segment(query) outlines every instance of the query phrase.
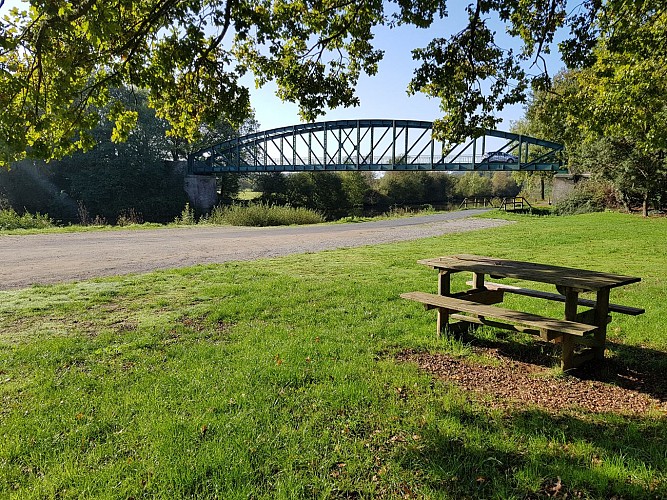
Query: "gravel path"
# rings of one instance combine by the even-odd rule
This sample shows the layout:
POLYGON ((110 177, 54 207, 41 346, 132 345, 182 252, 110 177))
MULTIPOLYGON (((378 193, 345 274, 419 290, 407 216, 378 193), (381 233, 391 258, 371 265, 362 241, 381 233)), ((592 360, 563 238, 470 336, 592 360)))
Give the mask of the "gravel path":
POLYGON ((28 235, 22 236, 0 236, 0 252, 2 259, 0 270, 0 290, 16 289, 36 284, 46 284, 73 281, 96 277, 145 272, 160 269, 183 267, 197 264, 244 260, 400 241, 500 226, 509 223, 502 220, 469 218, 485 210, 463 211, 408 218, 345 224, 264 228, 212 227, 168 228, 163 229, 28 235))

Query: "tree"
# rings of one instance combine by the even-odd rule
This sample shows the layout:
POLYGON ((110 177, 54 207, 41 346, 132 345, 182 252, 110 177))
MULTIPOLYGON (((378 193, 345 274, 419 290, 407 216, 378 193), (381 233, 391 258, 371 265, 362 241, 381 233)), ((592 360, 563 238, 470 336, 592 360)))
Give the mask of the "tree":
POLYGON ((458 179, 455 188, 455 193, 462 198, 475 197, 487 197, 492 195, 493 189, 491 178, 478 172, 467 172, 458 179))
POLYGON ((411 205, 423 203, 425 194, 425 186, 416 172, 402 171, 391 171, 386 173, 378 182, 378 191, 386 196, 392 204, 401 205, 411 205))
POLYGON ((454 184, 454 181, 452 176, 446 173, 438 172, 415 172, 413 174, 418 176, 424 187, 424 197, 423 201, 426 203, 440 204, 448 202, 451 198, 454 184))
MULTIPOLYGON (((159 116, 171 124, 170 134, 194 140, 204 123, 212 124, 221 118, 236 126, 250 115, 249 92, 238 79, 247 72, 253 72, 258 85, 275 80, 280 98, 299 104, 303 120, 313 120, 329 107, 357 105, 354 88, 361 72, 373 75, 383 54, 372 45, 374 26, 408 24, 424 29, 449 14, 447 0, 364 0, 355 2, 336 0, 49 0, 31 0, 29 11, 12 10, 0 26, 0 159, 6 163, 26 155, 45 158, 60 157, 76 149, 93 147, 94 138, 90 133, 103 115, 113 124, 111 135, 114 140, 125 139, 136 122, 136 115, 110 94, 108 88, 132 85, 150 90, 149 101, 159 116)), ((552 45, 555 30, 569 26, 571 36, 560 45, 564 60, 572 67, 591 65, 598 37, 610 30, 618 34, 606 48, 613 54, 633 49, 635 28, 664 12, 665 0, 633 2, 617 0, 583 0, 578 9, 567 11, 567 0, 474 0, 465 7, 469 22, 449 38, 435 38, 428 46, 414 50, 414 59, 421 61, 408 90, 439 98, 444 117, 434 125, 438 137, 455 142, 495 126, 499 120, 495 113, 508 104, 524 101, 529 86, 548 87, 549 79, 541 57, 552 45), (492 25, 495 18, 506 24, 509 35, 521 41, 520 51, 502 49, 492 25)), ((646 36, 641 43, 648 48, 661 42, 646 36)))
POLYGON ((349 208, 347 195, 344 189, 341 177, 338 173, 330 172, 310 172, 306 174, 311 177, 313 186, 312 195, 312 200, 313 208, 323 214, 327 219, 332 220, 340 218, 347 214, 349 208))
POLYGON ((640 199, 646 215, 649 203, 658 201, 664 190, 664 159, 667 148, 667 106, 663 97, 667 94, 667 73, 664 62, 667 58, 667 46, 664 35, 667 30, 667 1, 652 2, 607 2, 605 16, 598 20, 596 40, 589 50, 587 65, 580 65, 556 75, 549 90, 536 92, 527 108, 525 121, 520 125, 537 136, 564 142, 569 153, 571 169, 590 171, 598 177, 612 182, 627 205, 633 199, 640 199))
POLYGON ((50 217, 56 220, 74 223, 77 219, 77 203, 68 196, 54 181, 54 173, 52 168, 40 161, 25 160, 13 164, 10 170, 0 169, 0 210, 4 208, 12 208, 19 213, 27 212, 32 213, 48 213, 50 217))
POLYGON ((664 39, 667 28, 667 2, 618 2, 628 4, 620 6, 614 16, 609 16, 609 26, 603 25, 599 40, 592 52, 593 62, 587 67, 576 72, 577 92, 569 97, 569 106, 577 117, 587 138, 596 139, 603 136, 628 138, 644 153, 667 150, 667 107, 664 97, 667 93, 667 70, 665 64, 667 57, 667 44, 664 39), (628 16, 631 21, 626 21, 622 16, 628 16))
POLYGON ((122 143, 115 143, 108 139, 113 124, 104 120, 92 132, 98 144, 90 151, 76 153, 52 164, 51 169, 54 183, 76 200, 82 203, 91 216, 98 215, 114 223, 121 213, 133 210, 145 220, 165 222, 171 220, 180 213, 187 199, 183 187, 183 180, 164 160, 170 147, 165 135, 167 128, 166 122, 156 117, 154 111, 146 106, 146 93, 133 89, 113 89, 109 92, 137 115, 137 125, 130 133, 127 140, 122 143))
POLYGON ((389 171, 378 181, 378 190, 381 194, 385 195, 390 203, 398 205, 431 204, 446 203, 451 195, 453 182, 451 176, 447 174, 418 171, 389 171))
POLYGON ((342 172, 340 175, 343 189, 346 196, 348 206, 351 207, 354 215, 360 216, 372 190, 372 173, 368 172, 354 171, 349 172, 342 172))
POLYGON ((287 203, 287 176, 286 176, 280 172, 271 172, 259 174, 256 181, 257 190, 262 193, 260 199, 264 203, 282 205, 287 203))
POLYGON ((36 157, 56 157, 93 146, 94 138, 90 133, 103 115, 113 124, 111 135, 116 140, 125 139, 136 122, 136 114, 110 95, 108 88, 130 85, 150 89, 149 101, 160 117, 170 121, 172 134, 194 141, 204 123, 213 124, 221 118, 237 127, 250 115, 249 91, 239 83, 240 76, 252 69, 260 82, 277 80, 281 98, 301 102, 303 118, 312 119, 328 106, 356 104, 353 88, 360 72, 374 73, 380 54, 370 45, 371 27, 381 22, 382 2, 292 1, 262 2, 238 0, 116 0, 48 1, 32 0, 28 11, 13 9, 0 27, 0 107, 3 111, 0 134, 3 160, 14 160, 27 152, 36 157), (331 59, 333 51, 341 51, 340 59, 331 59))
POLYGON ((657 155, 652 152, 646 153, 631 140, 611 137, 591 142, 587 142, 585 147, 578 150, 575 159, 582 169, 592 173, 599 179, 612 182, 614 187, 620 195, 621 200, 628 210, 635 204, 641 204, 643 216, 647 216, 650 203, 660 206, 667 197, 667 159, 664 155, 657 155))
POLYGON ((494 173, 491 179, 493 196, 504 198, 507 197, 516 197, 520 191, 520 189, 515 180, 509 172, 501 172, 499 171, 494 173))

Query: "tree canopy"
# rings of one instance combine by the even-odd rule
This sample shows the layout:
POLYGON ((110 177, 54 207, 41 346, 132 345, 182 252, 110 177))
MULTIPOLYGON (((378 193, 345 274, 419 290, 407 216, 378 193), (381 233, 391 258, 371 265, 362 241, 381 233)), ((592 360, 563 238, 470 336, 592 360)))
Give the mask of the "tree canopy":
POLYGON ((596 60, 600 37, 606 37, 609 58, 662 43, 657 30, 639 31, 661 14, 665 1, 584 0, 574 9, 567 10, 567 0, 477 0, 465 5, 444 0, 96 0, 29 0, 27 9, 7 9, 0 26, 0 161, 7 162, 29 155, 44 158, 60 157, 77 149, 91 148, 95 138, 89 133, 103 117, 114 123, 112 135, 115 140, 125 139, 138 118, 109 92, 110 88, 128 86, 148 89, 150 105, 170 124, 172 135, 195 140, 203 125, 225 120, 237 126, 250 115, 249 92, 238 79, 250 71, 259 85, 275 80, 281 99, 298 103, 303 120, 313 120, 328 108, 358 104, 354 88, 361 73, 375 75, 382 52, 372 45, 374 26, 409 24, 423 29, 448 16, 448 8, 465 8, 468 22, 450 37, 437 37, 425 47, 414 47, 413 56, 420 63, 408 88, 440 99, 443 118, 435 123, 436 133, 445 140, 457 141, 498 124, 497 111, 525 99, 531 85, 544 89, 550 82, 541 56, 550 50, 557 29, 567 27, 571 35, 560 44, 563 60, 572 67, 591 67, 596 60), (498 20, 505 23, 509 35, 519 40, 515 50, 500 46, 493 27, 498 20))
POLYGON ((600 23, 595 45, 591 49, 586 63, 563 71, 555 76, 549 88, 535 91, 527 108, 525 118, 518 126, 525 133, 565 143, 571 169, 593 173, 598 178, 611 183, 623 203, 629 207, 641 201, 645 215, 651 202, 659 206, 664 199, 667 182, 667 103, 664 98, 667 93, 667 36, 667 13, 665 1, 651 2, 609 2, 604 23, 600 23))

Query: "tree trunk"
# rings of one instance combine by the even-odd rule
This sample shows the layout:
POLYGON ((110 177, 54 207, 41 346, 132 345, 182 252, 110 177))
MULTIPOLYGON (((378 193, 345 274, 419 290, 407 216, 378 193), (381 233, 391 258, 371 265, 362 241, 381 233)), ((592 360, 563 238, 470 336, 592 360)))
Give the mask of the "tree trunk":
POLYGON ((648 200, 648 195, 647 192, 644 196, 643 200, 642 209, 642 213, 643 217, 648 217, 648 205, 649 207, 648 200))
POLYGON ((541 200, 544 201, 545 199, 545 180, 543 175, 540 175, 540 182, 541 196, 541 200))

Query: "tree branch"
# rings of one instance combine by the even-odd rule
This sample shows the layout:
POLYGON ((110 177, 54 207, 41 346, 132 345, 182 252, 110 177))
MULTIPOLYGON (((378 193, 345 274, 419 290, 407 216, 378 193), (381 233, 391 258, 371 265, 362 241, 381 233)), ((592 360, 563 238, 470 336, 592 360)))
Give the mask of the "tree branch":
POLYGON ((227 0, 225 6, 224 18, 224 22, 221 33, 214 39, 212 41, 208 48, 202 53, 198 59, 198 61, 205 61, 211 53, 218 48, 222 41, 225 37, 228 31, 231 24, 231 13, 233 6, 237 4, 237 0, 227 0))

